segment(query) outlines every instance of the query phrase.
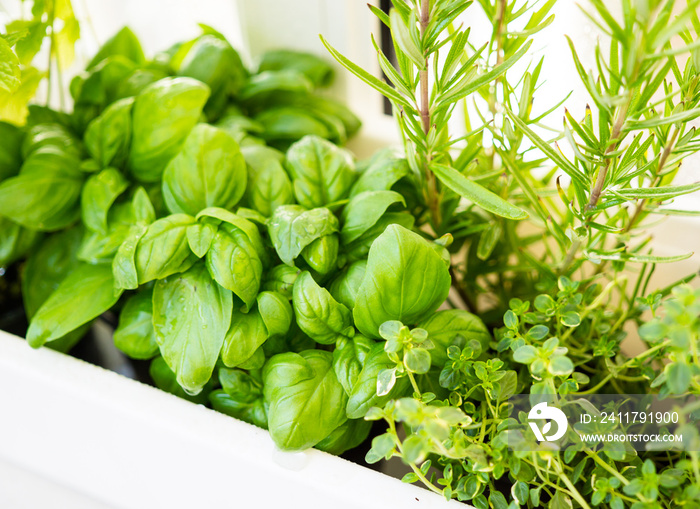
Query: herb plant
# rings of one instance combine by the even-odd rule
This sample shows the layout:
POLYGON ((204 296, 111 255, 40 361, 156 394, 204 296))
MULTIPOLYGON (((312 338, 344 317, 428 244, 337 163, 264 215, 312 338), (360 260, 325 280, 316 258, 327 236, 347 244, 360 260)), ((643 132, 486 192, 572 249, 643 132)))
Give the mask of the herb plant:
MULTIPOLYGON (((72 113, 29 105, 25 126, 0 123, 0 265, 19 269, 30 344, 69 350, 97 317, 112 309, 120 314, 113 342, 129 357, 150 361, 150 376, 161 389, 267 429, 278 447, 287 450, 318 448, 338 455, 368 439, 371 421, 386 422, 386 432, 373 438, 367 462, 399 456, 412 471, 403 479, 480 508, 549 507, 671 508, 700 506, 700 465, 697 453, 594 449, 580 442, 562 450, 510 451, 509 439, 530 440, 527 427, 509 414, 509 398, 517 394, 582 395, 597 393, 670 395, 698 392, 699 292, 686 285, 695 275, 654 290, 648 283, 656 265, 684 258, 655 256, 643 227, 650 216, 683 214, 667 205, 672 198, 700 189, 700 184, 674 185, 683 158, 697 150, 698 139, 689 122, 699 117, 697 0, 674 12, 673 1, 622 0, 620 21, 601 0, 592 0, 588 14, 607 36, 596 49, 596 72, 585 71, 572 44, 572 58, 592 101, 584 112, 563 112, 563 129, 548 140, 545 122, 562 103, 532 111, 547 61, 522 65, 533 35, 550 25, 554 1, 462 0, 395 0, 389 13, 369 7, 392 32, 395 63, 375 45, 386 83, 354 64, 322 41, 344 67, 390 99, 402 137, 402 154, 387 150, 359 163, 340 145, 359 128, 359 122, 345 106, 312 93, 332 78, 331 68, 316 56, 280 51, 264 55, 255 73, 244 67, 234 49, 212 28, 147 60, 134 34, 126 28, 109 41, 71 84, 72 113), (479 7, 493 26, 489 40, 479 44, 458 21, 479 7), (648 349, 630 357, 621 343, 635 327, 648 349), (464 127, 447 122, 459 110, 463 113, 464 127)), ((8 34, 1 49, 19 57, 22 33, 8 34)), ((686 424, 680 431, 697 442, 697 430, 686 424)))

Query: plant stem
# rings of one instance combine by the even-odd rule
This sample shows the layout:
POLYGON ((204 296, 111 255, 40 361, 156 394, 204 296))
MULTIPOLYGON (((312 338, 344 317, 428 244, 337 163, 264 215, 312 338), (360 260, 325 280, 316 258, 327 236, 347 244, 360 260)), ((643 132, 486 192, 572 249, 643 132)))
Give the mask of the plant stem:
MULTIPOLYGON (((619 110, 614 123, 610 138, 612 142, 608 147, 605 154, 608 155, 616 150, 620 142, 619 138, 622 132, 622 128, 624 125, 632 98, 632 93, 630 92, 622 108, 619 110)), ((589 210, 595 208, 601 195, 604 185, 606 176, 611 165, 612 160, 609 156, 606 160, 603 167, 599 171, 594 187, 591 193, 589 202, 585 209, 589 210)), ((590 215, 589 220, 593 217, 590 215)))
POLYGON ((574 485, 565 473, 558 459, 556 459, 552 462, 560 478, 568 488, 571 495, 584 509, 591 509, 587 502, 583 498, 574 485))
MULTIPOLYGON (((675 128, 671 138, 665 146, 659 161, 659 165, 658 165, 655 179, 651 187, 656 187, 660 184, 661 177, 660 175, 674 147, 679 131, 679 130, 675 128)), ((649 200, 643 199, 638 205, 633 216, 624 231, 628 232, 633 228, 643 212, 648 201, 649 200)))
MULTIPOLYGON (((431 119, 429 99, 429 58, 426 54, 425 59, 425 68, 419 71, 420 103, 419 111, 426 144, 425 149, 425 165, 424 169, 427 186, 427 194, 426 198, 430 209, 433 222, 434 229, 438 230, 441 223, 441 216, 435 176, 430 169, 430 165, 432 158, 431 148, 428 144, 428 136, 431 126, 431 119)), ((421 4, 419 16, 420 32, 422 39, 426 31, 430 21, 430 0, 421 0, 421 4)))

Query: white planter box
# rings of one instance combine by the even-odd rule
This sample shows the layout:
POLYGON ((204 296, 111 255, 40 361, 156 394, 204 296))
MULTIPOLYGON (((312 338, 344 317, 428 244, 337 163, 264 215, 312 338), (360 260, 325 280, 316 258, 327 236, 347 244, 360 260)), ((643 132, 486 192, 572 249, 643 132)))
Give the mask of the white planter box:
POLYGON ((152 508, 186 509, 214 507, 360 508, 456 507, 433 493, 314 449, 297 454, 278 451, 266 431, 50 349, 32 350, 24 340, 0 331, 0 429, 0 507, 13 509, 47 507, 79 509, 128 508, 152 508))

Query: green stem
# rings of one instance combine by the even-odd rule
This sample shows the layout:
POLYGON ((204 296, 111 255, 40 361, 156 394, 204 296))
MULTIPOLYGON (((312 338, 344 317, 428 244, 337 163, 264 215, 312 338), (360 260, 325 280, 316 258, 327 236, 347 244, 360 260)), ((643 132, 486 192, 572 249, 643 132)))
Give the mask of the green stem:
POLYGON ((580 504, 582 508, 587 509, 592 509, 585 500, 565 473, 558 459, 556 459, 552 462, 559 477, 562 480, 569 490, 571 496, 580 504))

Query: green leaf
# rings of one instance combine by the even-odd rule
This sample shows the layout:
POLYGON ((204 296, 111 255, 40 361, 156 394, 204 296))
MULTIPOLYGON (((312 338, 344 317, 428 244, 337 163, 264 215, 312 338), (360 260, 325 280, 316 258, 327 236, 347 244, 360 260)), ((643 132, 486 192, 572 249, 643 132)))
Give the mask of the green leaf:
POLYGON ((19 88, 21 82, 20 77, 21 76, 18 57, 11 49, 9 44, 4 38, 0 37, 0 90, 12 94, 19 88))
POLYGON ((351 339, 343 340, 342 338, 333 352, 333 366, 338 379, 348 395, 351 394, 353 388, 358 379, 363 367, 366 358, 374 343, 373 341, 361 335, 356 335, 351 339))
POLYGON ((211 279, 203 263, 199 263, 184 273, 159 281, 155 284, 153 296, 153 325, 161 353, 168 366, 175 372, 179 385, 189 394, 198 394, 210 379, 231 321, 232 295, 230 291, 221 287, 211 279))
POLYGON ((135 253, 135 264, 137 271, 139 284, 143 284, 156 279, 162 279, 174 274, 186 271, 197 261, 197 256, 192 253, 187 242, 187 228, 196 222, 193 217, 183 214, 174 214, 158 220, 151 224, 138 242, 135 253))
POLYGON ((295 260, 305 247, 318 238, 338 231, 338 220, 329 209, 323 207, 307 210, 297 205, 284 205, 277 208, 268 223, 268 229, 271 241, 278 255, 283 262, 289 265, 293 265, 295 260))
POLYGON ((269 406, 268 419, 270 435, 277 446, 284 450, 303 450, 313 446, 320 442, 347 419, 344 410, 347 400, 347 395, 335 375, 332 365, 332 355, 328 352, 317 350, 307 350, 298 354, 289 352, 273 356, 266 364, 263 370, 264 396, 269 406))
POLYGON ((404 357, 403 361, 407 369, 413 373, 424 374, 429 371, 431 364, 431 355, 429 351, 423 348, 413 348, 406 351, 404 357))
POLYGON ((188 134, 200 118, 203 107, 209 96, 209 87, 193 78, 165 78, 148 86, 137 96, 133 106, 133 124, 131 150, 129 156, 129 164, 131 171, 136 179, 143 182, 155 182, 161 179, 162 173, 168 163, 179 151, 188 134))
POLYGON ((36 348, 61 337, 95 318, 115 305, 121 293, 115 293, 113 289, 114 285, 111 268, 107 265, 81 265, 71 272, 45 302, 41 306, 31 321, 27 334, 27 341, 32 347, 36 348))
POLYGON ((413 62, 417 66, 420 71, 426 68, 426 59, 417 45, 411 36, 409 30, 401 16, 396 9, 391 9, 389 14, 390 20, 390 25, 392 37, 399 47, 413 62))
POLYGON ((371 429, 371 422, 353 419, 347 421, 338 427, 328 436, 315 446, 316 449, 336 455, 339 455, 362 444, 367 438, 371 429))
POLYGON ((389 433, 384 433, 373 438, 371 448, 368 452, 365 459, 370 464, 375 463, 385 458, 395 451, 396 443, 393 435, 389 433))
POLYGON ((353 166, 353 162, 349 153, 337 147, 331 143, 316 136, 306 136, 291 146, 286 156, 286 164, 293 180, 294 192, 299 204, 309 209, 325 206, 340 200, 346 197, 356 177, 353 166))
POLYGON ((690 258, 694 254, 693 252, 681 255, 665 256, 646 255, 633 253, 621 252, 603 252, 591 250, 589 251, 584 251, 584 255, 589 259, 594 260, 599 260, 622 261, 642 263, 671 263, 684 260, 690 258))
POLYGON ((571 163, 562 155, 554 149, 544 140, 538 135, 521 119, 507 108, 505 108, 505 112, 513 122, 516 128, 522 131, 530 140, 538 148, 565 173, 584 187, 588 187, 588 182, 584 175, 571 163))
POLYGON ((210 248, 217 231, 217 227, 209 223, 197 223, 187 227, 186 232, 188 244, 193 253, 198 257, 204 257, 210 248))
POLYGON ((672 394, 685 394, 687 391, 692 379, 692 371, 690 366, 684 362, 675 362, 667 365, 664 371, 666 375, 666 385, 672 394))
POLYGON ((303 249, 301 254, 304 260, 313 271, 322 276, 326 275, 337 269, 337 264, 339 245, 338 235, 334 234, 323 236, 315 240, 303 249))
POLYGON ((128 158, 132 132, 132 119, 131 115, 134 102, 134 98, 124 98, 112 104, 98 117, 89 124, 84 136, 85 146, 89 154, 104 168, 111 166, 124 169, 128 158))
POLYGON ((176 375, 170 368, 161 356, 157 356, 150 364, 149 373, 155 384, 160 390, 164 391, 197 404, 206 404, 208 399, 209 394, 214 385, 213 378, 198 395, 191 395, 184 391, 177 381, 176 375))
POLYGON ((89 228, 96 232, 107 233, 107 218, 109 210, 114 202, 128 187, 128 182, 120 172, 113 168, 108 168, 92 176, 86 181, 81 193, 81 207, 83 223, 89 228))
POLYGON ((248 77, 248 72, 244 66, 239 55, 227 41, 222 36, 213 34, 206 34, 197 38, 187 52, 177 70, 177 75, 192 77, 207 85, 211 91, 211 96, 208 101, 205 110, 211 116, 218 116, 230 95, 238 94, 243 87, 248 77))
POLYGON ((267 217, 271 216, 278 206, 294 203, 294 196, 291 182, 281 163, 282 154, 270 148, 262 146, 244 147, 242 152, 248 167, 248 182, 246 190, 246 198, 249 205, 262 214, 267 217))
POLYGON ((443 367, 448 360, 447 353, 447 348, 461 339, 468 340, 476 339, 482 347, 482 351, 486 351, 491 340, 491 333, 479 317, 464 310, 456 309, 438 311, 417 325, 428 332, 428 337, 435 347, 430 352, 432 365, 436 367, 443 367))
POLYGON ((189 133, 180 152, 170 162, 163 173, 163 197, 170 212, 194 215, 209 207, 219 207, 231 210, 240 200, 246 188, 246 168, 244 159, 234 139, 224 131, 207 124, 198 124, 189 133))
POLYGON ((263 265, 252 243, 244 231, 237 227, 227 223, 222 223, 214 236, 210 247, 206 255, 206 265, 213 279, 226 289, 230 290, 243 301, 247 311, 254 303, 260 287, 263 265))
POLYGON ((286 70, 293 70, 304 74, 315 86, 320 87, 328 86, 332 83, 334 75, 333 69, 327 61, 314 54, 304 52, 282 49, 264 52, 258 67, 258 72, 286 70))
POLYGON ((146 60, 138 38, 128 27, 124 27, 104 43, 89 63, 86 68, 88 70, 94 67, 106 58, 117 55, 122 56, 137 64, 144 64, 146 60))
POLYGON ((153 292, 151 288, 131 296, 126 302, 120 313, 118 326, 114 332, 114 343, 116 347, 130 357, 136 359, 151 359, 158 353, 158 345, 153 327, 153 305, 152 300, 153 292))
POLYGON ((410 173, 410 169, 406 160, 397 158, 393 156, 391 151, 380 151, 369 163, 368 167, 362 171, 359 177, 351 189, 350 196, 352 198, 366 191, 379 191, 391 189, 394 184, 410 173))
POLYGON ((382 371, 395 368, 396 363, 390 360, 384 349, 384 341, 373 345, 366 357, 361 371, 349 395, 346 411, 348 418, 352 419, 363 418, 371 407, 383 407, 389 400, 403 396, 406 392, 410 385, 408 377, 399 378, 387 394, 379 396, 377 392, 379 375, 382 371))
POLYGON ((355 306, 357 295, 365 273, 367 264, 366 260, 359 260, 347 266, 330 284, 329 290, 334 299, 351 309, 355 306))
POLYGON ((223 348, 221 356, 225 365, 229 367, 235 367, 243 364, 252 358, 256 351, 268 338, 268 334, 264 322, 256 306, 246 313, 234 308, 231 318, 230 326, 224 340, 223 348))
POLYGON ((513 359, 517 362, 525 364, 529 364, 533 362, 538 356, 538 352, 536 348, 530 345, 523 345, 516 350, 513 355, 513 359))
POLYGON ((497 195, 478 184, 470 180, 456 170, 448 166, 437 164, 432 164, 431 169, 437 176, 441 182, 461 196, 473 202, 480 207, 499 216, 515 220, 521 220, 527 218, 528 214, 521 209, 509 203, 497 195))
POLYGON ((210 217, 227 223, 239 229, 244 232, 255 249, 258 255, 262 261, 267 261, 267 256, 266 249, 263 243, 258 227, 251 221, 222 208, 212 207, 201 211, 195 218, 200 221, 204 217, 210 217))
POLYGON ((18 176, 9 178, 0 184, 0 214, 26 227, 46 231, 52 231, 64 228, 77 220, 80 213, 78 201, 81 193, 83 176, 79 170, 79 161, 54 147, 47 146, 35 151, 24 163, 18 176))
POLYGON ((326 48, 331 54, 335 60, 352 73, 386 97, 396 103, 412 110, 414 110, 410 103, 391 87, 354 63, 345 57, 334 48, 321 36, 320 37, 322 42, 326 48))
POLYGON ((0 231, 3 233, 0 236, 0 267, 6 267, 18 260, 24 257, 27 252, 32 249, 41 236, 39 232, 25 228, 18 224, 6 218, 0 216, 0 231))
POLYGON ((349 309, 335 300, 328 291, 317 284, 309 272, 305 271, 300 274, 294 285, 293 302, 296 319, 300 329, 317 342, 323 344, 332 344, 345 337, 349 338, 353 336, 355 331, 351 324, 351 313, 349 309))
POLYGON ((528 41, 514 54, 506 60, 489 71, 480 75, 475 79, 469 78, 465 81, 460 82, 451 89, 448 94, 439 98, 442 107, 445 107, 456 102, 470 94, 478 90, 483 86, 490 83, 503 74, 511 67, 520 60, 523 55, 527 52, 532 42, 528 41))
POLYGON ((261 428, 267 429, 268 425, 267 420, 267 414, 262 396, 251 402, 241 401, 221 390, 216 390, 207 395, 213 409, 217 411, 261 428))
POLYGON ((366 191, 354 196, 343 210, 341 220, 343 224, 340 234, 342 242, 347 244, 357 239, 375 224, 391 205, 399 203, 406 205, 404 198, 397 192, 385 190, 377 191, 366 191))
POLYGON ((6 27, 8 33, 17 32, 24 32, 26 35, 16 42, 15 47, 15 51, 21 64, 25 65, 29 65, 41 48, 46 32, 48 24, 36 18, 31 20, 17 20, 7 24, 6 27))
POLYGON ((434 312, 445 300, 449 291, 451 280, 447 266, 442 258, 430 244, 417 234, 397 225, 390 225, 374 242, 370 250, 365 277, 358 292, 357 303, 353 311, 356 327, 365 335, 372 338, 379 338, 379 325, 390 320, 398 320, 404 323, 418 323, 434 312))
POLYGON ((551 358, 548 368, 549 373, 553 375, 566 376, 570 375, 574 371, 574 366, 572 362, 568 357, 562 356, 555 356, 551 358))
POLYGON ((615 192, 626 199, 670 199, 685 194, 692 193, 700 189, 700 181, 692 184, 669 186, 651 187, 631 189, 620 189, 615 192))
POLYGON ((28 318, 32 318, 40 307, 46 300, 58 287, 65 277, 72 272, 78 264, 77 253, 80 246, 83 233, 81 228, 75 227, 46 237, 33 251, 27 259, 22 275, 22 295, 25 311, 28 318))

